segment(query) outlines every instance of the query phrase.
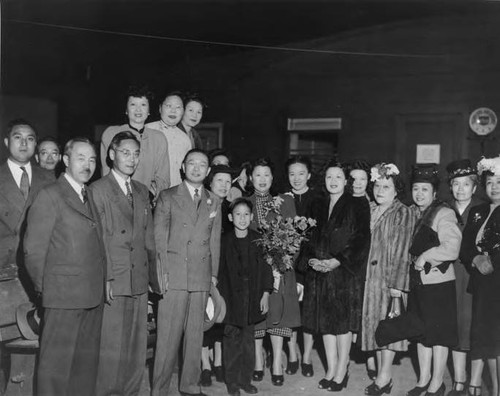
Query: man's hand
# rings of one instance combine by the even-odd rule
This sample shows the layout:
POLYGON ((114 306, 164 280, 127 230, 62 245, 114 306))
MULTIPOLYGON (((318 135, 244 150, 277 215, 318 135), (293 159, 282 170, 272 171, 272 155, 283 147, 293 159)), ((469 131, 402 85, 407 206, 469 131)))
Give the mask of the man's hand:
POLYGON ((213 285, 216 286, 217 286, 218 282, 217 277, 213 276, 212 275, 211 280, 213 285))
POLYGON ((112 289, 112 285, 111 281, 107 281, 106 284, 106 303, 109 305, 111 305, 112 300, 114 300, 113 292, 112 289))

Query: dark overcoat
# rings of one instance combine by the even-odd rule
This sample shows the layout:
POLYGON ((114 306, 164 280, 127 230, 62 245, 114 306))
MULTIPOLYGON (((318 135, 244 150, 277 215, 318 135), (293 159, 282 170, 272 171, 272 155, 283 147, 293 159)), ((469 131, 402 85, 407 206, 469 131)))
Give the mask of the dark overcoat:
POLYGON ((463 232, 463 236, 460 254, 460 261, 471 271, 470 287, 473 297, 471 335, 471 358, 475 359, 484 358, 492 358, 500 356, 500 249, 496 248, 488 252, 494 268, 493 273, 486 275, 481 274, 472 264, 473 259, 478 255, 482 254, 477 247, 476 238, 482 226, 486 222, 483 235, 489 235, 488 239, 500 241, 500 207, 496 207, 487 221, 490 210, 490 204, 484 204, 471 208, 467 222, 463 232))
POLYGON ((359 204, 349 195, 344 193, 337 201, 330 216, 328 217, 329 197, 321 197, 313 207, 318 224, 300 259, 300 267, 306 271, 304 288, 303 317, 302 323, 304 328, 310 332, 315 333, 340 335, 352 331, 359 331, 361 322, 362 294, 364 279, 363 269, 366 263, 370 242, 370 223, 369 210, 359 210, 359 204), (335 258, 340 262, 340 266, 330 272, 324 273, 318 272, 307 266, 310 258, 335 258))
POLYGON ((248 278, 242 275, 242 263, 236 247, 237 239, 234 231, 230 231, 223 235, 221 245, 221 258, 219 267, 218 284, 219 291, 224 298, 226 303, 226 314, 224 322, 235 326, 243 327, 260 322, 265 319, 265 315, 262 314, 260 308, 260 301, 264 291, 272 292, 273 286, 273 279, 270 265, 266 263, 263 257, 262 250, 255 241, 261 236, 256 232, 249 229, 249 236, 250 244, 248 254, 248 278))

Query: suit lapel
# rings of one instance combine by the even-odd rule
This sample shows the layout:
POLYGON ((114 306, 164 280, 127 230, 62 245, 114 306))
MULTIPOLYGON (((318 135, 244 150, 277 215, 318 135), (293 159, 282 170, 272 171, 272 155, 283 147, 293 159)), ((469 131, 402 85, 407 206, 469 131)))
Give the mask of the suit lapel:
POLYGON ((136 182, 132 179, 132 193, 134 201, 133 216, 133 228, 134 232, 137 230, 142 230, 146 219, 147 211, 147 207, 149 204, 147 197, 146 198, 141 195, 139 187, 136 182))
POLYGON ((66 203, 75 210, 84 216, 91 220, 95 220, 92 215, 85 206, 77 193, 65 178, 64 174, 59 177, 58 182, 63 196, 66 203))
POLYGON ((209 212, 210 206, 209 208, 208 201, 210 200, 210 196, 208 192, 205 188, 203 188, 201 198, 200 204, 198 212, 197 221, 202 221, 209 218, 209 212))
POLYGON ((0 185, 6 186, 0 192, 7 200, 11 205, 21 213, 24 211, 25 203, 25 199, 16 183, 8 165, 6 163, 1 167, 0 174, 0 185))
POLYGON ((197 224, 196 223, 198 216, 198 214, 195 208, 194 203, 189 191, 184 182, 177 186, 177 192, 174 196, 174 198, 181 208, 183 213, 187 214, 191 219, 193 224, 197 224))
MULTIPOLYGON (((117 181, 111 172, 104 177, 107 177, 111 188, 113 202, 115 202, 117 206, 124 216, 132 223, 133 219, 133 212, 131 207, 126 196, 121 189, 117 181)), ((133 191, 135 189, 132 187, 133 191)))

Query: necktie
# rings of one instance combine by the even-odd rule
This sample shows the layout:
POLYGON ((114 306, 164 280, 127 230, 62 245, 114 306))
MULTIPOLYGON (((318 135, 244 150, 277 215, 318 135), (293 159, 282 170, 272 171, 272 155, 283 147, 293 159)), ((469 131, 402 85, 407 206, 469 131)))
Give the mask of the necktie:
POLYGON ((127 199, 131 207, 133 208, 133 196, 131 190, 131 189, 129 181, 126 181, 125 183, 127 194, 127 199))
POLYGON ((201 199, 199 192, 199 189, 195 189, 194 192, 194 202, 197 209, 199 208, 199 206, 201 199))
POLYGON ((25 167, 21 165, 22 174, 20 184, 20 189, 23 195, 25 200, 28 198, 29 190, 30 189, 29 180, 28 174, 25 167))
POLYGON ((82 187, 81 194, 83 198, 83 202, 89 212, 91 211, 91 210, 88 198, 88 193, 85 187, 82 187))

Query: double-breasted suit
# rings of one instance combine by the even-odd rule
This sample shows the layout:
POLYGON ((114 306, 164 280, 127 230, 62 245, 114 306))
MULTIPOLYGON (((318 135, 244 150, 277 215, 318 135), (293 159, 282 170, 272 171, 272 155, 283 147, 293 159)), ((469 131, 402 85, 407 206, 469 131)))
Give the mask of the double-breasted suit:
POLYGON ((188 393, 199 393, 200 361, 205 307, 212 277, 217 277, 220 253, 221 213, 219 198, 203 188, 201 192, 201 198, 198 210, 185 181, 179 185, 161 192, 155 210, 154 221, 155 241, 157 252, 157 264, 160 287, 164 298, 159 302, 158 323, 158 333, 152 391, 152 395, 165 395, 168 390, 182 334, 184 334, 184 355, 180 380, 180 391, 188 393))
POLYGON ((41 188, 55 180, 53 174, 40 168, 33 166, 29 193, 27 199, 25 200, 6 162, 0 166, 0 282, 2 282, 2 289, 7 292, 7 299, 2 301, 2 315, 0 315, 0 325, 15 323, 15 317, 16 307, 20 304, 27 301, 32 287, 25 270, 23 263, 22 237, 26 226, 26 213, 41 188))
POLYGON ((94 395, 99 346, 106 265, 105 254, 96 209, 89 191, 89 205, 85 205, 76 191, 63 173, 56 182, 42 189, 34 201, 27 218, 28 225, 24 242, 25 260, 26 268, 34 283, 36 291, 41 292, 44 311, 38 374, 38 394, 42 396, 49 395, 94 395))
POLYGON ((114 299, 104 307, 99 366, 96 395, 118 394, 123 395, 138 395, 141 385, 146 357, 147 344, 147 296, 149 276, 149 266, 155 261, 153 222, 147 187, 141 183, 130 179, 133 201, 133 205, 130 204, 125 193, 117 181, 120 176, 113 171, 91 185, 91 189, 101 224, 107 262, 107 280, 111 286, 114 299))

